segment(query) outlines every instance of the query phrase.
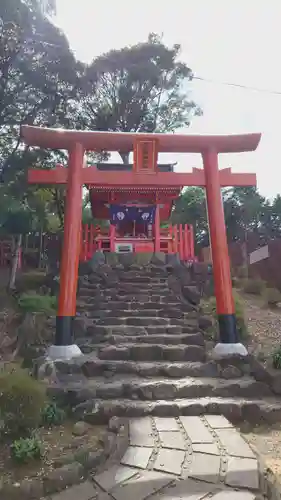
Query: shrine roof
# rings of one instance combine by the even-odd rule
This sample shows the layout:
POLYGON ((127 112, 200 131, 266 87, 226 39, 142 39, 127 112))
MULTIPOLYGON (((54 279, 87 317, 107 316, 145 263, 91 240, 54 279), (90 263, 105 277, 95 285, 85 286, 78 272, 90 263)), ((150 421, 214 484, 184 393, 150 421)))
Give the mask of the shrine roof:
POLYGON ((158 152, 201 153, 210 148, 215 150, 219 153, 228 153, 235 152, 252 151, 256 149, 262 134, 219 135, 165 134, 167 133, 154 134, 113 132, 87 131, 56 129, 23 125, 21 128, 21 137, 25 144, 32 146, 37 146, 45 148, 62 149, 70 149, 74 143, 80 143, 87 150, 129 152, 133 150, 136 140, 156 140, 158 152))

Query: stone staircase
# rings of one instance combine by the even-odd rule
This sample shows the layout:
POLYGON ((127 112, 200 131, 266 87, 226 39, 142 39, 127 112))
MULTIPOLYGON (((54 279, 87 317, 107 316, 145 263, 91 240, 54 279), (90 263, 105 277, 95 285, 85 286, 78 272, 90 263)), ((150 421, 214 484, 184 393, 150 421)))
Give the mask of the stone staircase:
POLYGON ((59 376, 57 382, 49 391, 72 406, 76 415, 91 422, 103 422, 114 416, 124 416, 137 417, 150 414, 160 416, 222 414, 234 422, 246 420, 256 423, 263 421, 272 422, 281 420, 281 401, 277 400, 267 383, 257 379, 250 359, 232 359, 216 362, 211 357, 211 345, 204 331, 211 321, 203 316, 199 306, 200 297, 187 269, 182 266, 172 267, 157 263, 140 266, 133 263, 127 264, 101 265, 81 278, 78 300, 78 316, 76 324, 76 341, 85 355, 70 361, 56 362, 56 369, 59 376))

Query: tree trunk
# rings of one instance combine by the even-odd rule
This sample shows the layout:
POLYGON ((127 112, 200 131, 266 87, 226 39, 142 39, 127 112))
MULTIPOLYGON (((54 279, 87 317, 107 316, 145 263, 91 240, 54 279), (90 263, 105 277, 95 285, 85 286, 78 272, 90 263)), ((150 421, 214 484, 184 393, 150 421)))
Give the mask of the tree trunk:
POLYGON ((249 268, 248 257, 247 238, 247 231, 245 228, 244 232, 244 236, 243 241, 241 245, 242 259, 243 264, 242 265, 245 270, 245 278, 249 279, 249 268))
POLYGON ((19 257, 22 240, 22 234, 21 234, 16 237, 16 239, 15 246, 12 259, 11 265, 11 269, 8 287, 9 292, 10 291, 15 289, 16 276, 18 267, 19 257))
POLYGON ((42 265, 43 249, 43 231, 41 226, 40 230, 40 234, 39 239, 40 237, 39 248, 39 253, 38 264, 38 268, 41 269, 42 265))

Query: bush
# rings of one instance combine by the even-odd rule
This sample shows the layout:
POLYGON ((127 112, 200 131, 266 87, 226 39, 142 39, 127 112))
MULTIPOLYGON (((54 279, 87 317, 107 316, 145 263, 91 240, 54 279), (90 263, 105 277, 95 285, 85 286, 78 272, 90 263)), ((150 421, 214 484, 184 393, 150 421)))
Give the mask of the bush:
POLYGON ((243 286, 244 292, 249 294, 256 295, 261 295, 265 287, 265 284, 263 280, 259 279, 247 279, 249 280, 245 280, 243 286))
MULTIPOLYGON (((237 325, 237 328, 240 339, 244 339, 247 338, 248 334, 247 324, 245 319, 244 306, 243 301, 236 292, 232 295, 234 296, 235 309, 237 325)), ((211 313, 214 318, 216 322, 216 330, 218 330, 217 318, 216 305, 216 301, 215 297, 212 297, 207 305, 206 312, 211 313)))
POLYGON ((22 311, 26 313, 30 312, 33 313, 39 312, 49 314, 53 314, 55 311, 57 303, 57 298, 53 296, 46 295, 32 294, 33 293, 27 294, 27 293, 22 295, 18 300, 19 307, 22 311))
POLYGON ((281 294, 279 290, 274 288, 265 288, 263 296, 264 296, 265 304, 269 306, 270 307, 276 307, 281 301, 281 294))
POLYGON ((248 277, 248 269, 246 265, 242 265, 237 268, 236 273, 235 273, 238 279, 247 279, 248 277))
POLYGON ((35 436, 28 438, 21 438, 13 442, 11 446, 11 456, 13 460, 19 463, 27 463, 33 460, 41 460, 43 453, 43 447, 41 441, 35 436))
POLYGON ((40 382, 32 378, 26 370, 17 367, 10 369, 6 369, 0 372, 0 408, 2 424, 2 434, 16 436, 27 433, 31 430, 37 428, 41 422, 41 413, 46 401, 46 393, 45 386, 40 382))
POLYGON ((280 370, 281 368, 281 347, 279 347, 273 354, 272 359, 273 357, 273 367, 276 369, 280 370))
POLYGON ((64 410, 58 407, 56 403, 55 402, 51 402, 51 403, 46 404, 43 409, 41 414, 43 423, 49 426, 51 426, 60 425, 64 420, 66 416, 66 414, 64 410))

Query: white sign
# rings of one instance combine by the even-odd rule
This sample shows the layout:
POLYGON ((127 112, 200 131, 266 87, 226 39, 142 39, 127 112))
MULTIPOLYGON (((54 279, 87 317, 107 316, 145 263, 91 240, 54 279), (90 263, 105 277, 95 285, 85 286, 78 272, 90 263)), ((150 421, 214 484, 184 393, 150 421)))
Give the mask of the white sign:
POLYGON ((267 258, 269 258, 269 250, 268 245, 259 248, 251 253, 250 252, 249 259, 250 264, 253 264, 258 262, 267 258))

